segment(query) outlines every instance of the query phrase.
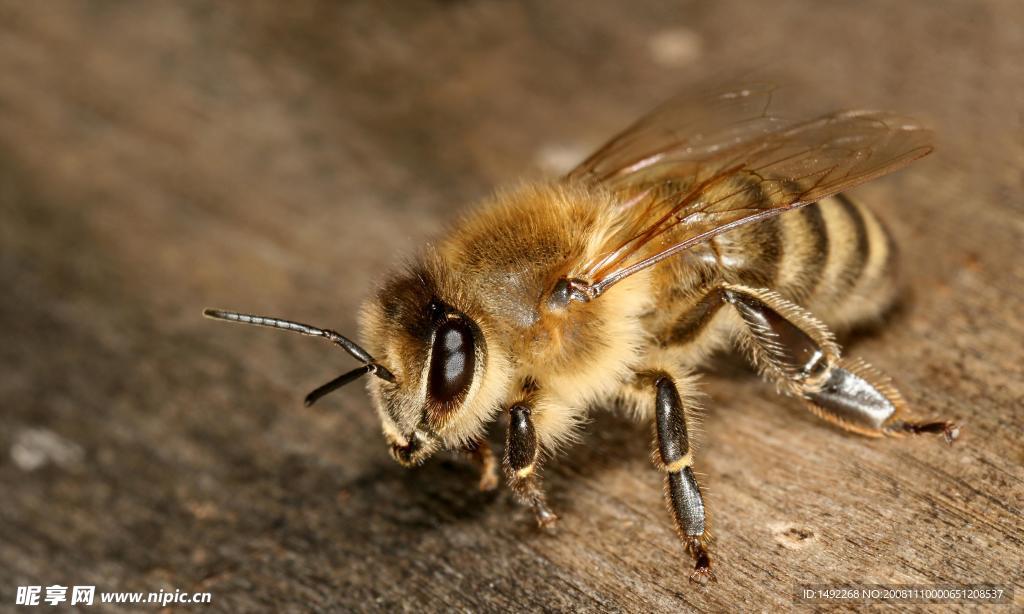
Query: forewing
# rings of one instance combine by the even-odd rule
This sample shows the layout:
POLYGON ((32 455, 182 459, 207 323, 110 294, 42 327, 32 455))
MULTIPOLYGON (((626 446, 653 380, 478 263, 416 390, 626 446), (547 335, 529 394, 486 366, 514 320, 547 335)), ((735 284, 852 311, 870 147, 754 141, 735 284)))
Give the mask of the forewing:
POLYGON ((620 279, 723 232, 816 201, 896 169, 932 151, 932 133, 910 119, 885 112, 843 111, 800 123, 772 116, 763 105, 755 117, 749 114, 761 104, 768 105, 773 90, 748 90, 733 116, 740 122, 729 126, 723 121, 711 131, 654 140, 653 135, 666 134, 659 126, 675 114, 666 108, 633 126, 637 137, 626 131, 569 175, 570 179, 606 185, 630 208, 624 212, 621 229, 608 250, 581 268, 594 296, 620 279), (651 143, 650 147, 638 147, 637 143, 651 143))
POLYGON ((654 164, 668 160, 700 159, 729 144, 734 144, 783 129, 792 122, 776 112, 779 87, 769 81, 745 84, 700 88, 694 93, 687 93, 674 97, 642 118, 613 138, 567 175, 569 179, 590 182, 606 182, 629 176, 654 164))

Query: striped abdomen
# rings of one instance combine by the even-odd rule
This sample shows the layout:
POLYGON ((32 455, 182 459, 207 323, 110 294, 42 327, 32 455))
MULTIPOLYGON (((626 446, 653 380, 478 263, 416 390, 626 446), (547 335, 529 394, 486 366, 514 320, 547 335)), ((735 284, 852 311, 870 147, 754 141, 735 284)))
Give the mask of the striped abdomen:
POLYGON ((895 293, 895 247, 888 233, 876 216, 863 206, 840 194, 811 205, 718 237, 710 245, 722 267, 738 281, 747 285, 770 288, 810 310, 832 327, 841 328, 878 316, 891 302, 895 293))
POLYGON ((896 292, 894 243, 879 220, 866 208, 843 195, 837 195, 817 203, 720 235, 692 252, 688 274, 678 266, 672 280, 662 280, 675 286, 667 315, 658 328, 668 327, 657 335, 672 344, 694 341, 708 331, 719 317, 715 296, 703 301, 707 286, 722 281, 775 290, 788 299, 808 309, 832 328, 840 330, 877 317, 893 302, 896 292), (699 262, 704 270, 694 276, 694 265, 699 262))

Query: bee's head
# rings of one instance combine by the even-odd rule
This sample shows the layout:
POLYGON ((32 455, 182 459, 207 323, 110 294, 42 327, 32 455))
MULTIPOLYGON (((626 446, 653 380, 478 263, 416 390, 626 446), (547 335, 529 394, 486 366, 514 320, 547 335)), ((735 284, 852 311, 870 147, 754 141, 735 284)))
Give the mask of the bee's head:
POLYGON ((407 466, 418 464, 440 447, 453 448, 467 444, 480 435, 498 407, 498 394, 507 375, 503 353, 489 337, 485 318, 463 292, 447 292, 434 274, 414 270, 389 282, 363 310, 363 334, 375 356, 394 374, 394 381, 376 379, 369 382, 369 390, 377 408, 392 455, 401 464, 407 466))
POLYGON ((467 401, 475 383, 481 380, 487 358, 485 341, 480 329, 471 318, 433 297, 425 306, 426 315, 404 323, 412 327, 401 326, 401 321, 389 322, 382 332, 392 348, 389 359, 397 360, 395 369, 403 375, 394 382, 373 382, 368 386, 381 418, 392 456, 402 465, 409 466, 417 464, 430 455, 443 440, 443 433, 467 401))
POLYGON ((509 379, 509 369, 503 351, 494 343, 488 343, 488 329, 482 312, 451 276, 415 269, 392 279, 364 308, 362 320, 366 349, 336 332, 282 319, 208 309, 203 313, 210 318, 283 329, 310 336, 322 337, 341 347, 363 364, 316 389, 305 398, 307 405, 365 375, 369 375, 368 388, 378 411, 392 456, 403 466, 416 466, 440 448, 458 448, 469 444, 482 435, 486 425, 497 411, 504 383, 509 379))

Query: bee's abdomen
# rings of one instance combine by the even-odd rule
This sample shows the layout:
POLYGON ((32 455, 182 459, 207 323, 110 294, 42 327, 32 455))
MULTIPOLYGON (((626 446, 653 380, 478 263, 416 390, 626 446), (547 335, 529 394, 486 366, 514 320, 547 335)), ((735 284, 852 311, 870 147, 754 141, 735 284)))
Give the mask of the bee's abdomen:
POLYGON ((842 328, 875 318, 891 305, 897 291, 896 248, 891 236, 878 218, 866 207, 841 194, 815 205, 821 212, 829 242, 820 278, 805 300, 805 305, 833 327, 842 328))
POLYGON ((833 328, 844 328, 876 317, 890 305, 896 292, 894 245, 888 233, 874 213, 842 194, 723 235, 712 241, 712 247, 727 279, 750 286, 770 288, 812 311, 833 328))
POLYGON ((666 294, 665 310, 652 313, 649 323, 653 334, 667 345, 694 345, 697 359, 723 344, 735 323, 728 311, 721 310, 722 298, 714 289, 722 282, 772 290, 812 312, 833 330, 840 331, 877 318, 892 304, 897 288, 894 244, 888 232, 872 212, 844 195, 837 195, 764 221, 741 227, 718 236, 692 251, 687 259, 664 271, 661 283, 673 286, 666 294))

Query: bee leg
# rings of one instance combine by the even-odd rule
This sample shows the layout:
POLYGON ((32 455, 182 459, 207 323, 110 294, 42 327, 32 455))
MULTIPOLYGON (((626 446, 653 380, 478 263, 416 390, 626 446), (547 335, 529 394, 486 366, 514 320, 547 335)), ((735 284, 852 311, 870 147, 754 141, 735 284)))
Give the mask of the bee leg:
POLYGON ((686 412, 673 378, 665 373, 658 373, 655 377, 655 415, 657 450, 654 459, 656 466, 665 473, 665 498, 673 517, 677 532, 688 552, 695 558, 695 567, 689 579, 702 584, 716 580, 706 546, 706 520, 703 499, 692 469, 692 454, 688 433, 686 412))
POLYGON ((519 501, 532 507, 539 527, 544 528, 553 527, 559 518, 548 508, 537 471, 539 460, 539 448, 531 414, 531 408, 525 404, 516 404, 509 409, 510 419, 507 442, 503 464, 508 482, 519 501))
POLYGON ((769 290, 747 288, 742 286, 724 285, 724 300, 736 309, 744 322, 748 333, 745 343, 760 371, 784 390, 802 399, 813 413, 848 430, 871 436, 918 434, 927 433, 941 434, 949 444, 959 436, 959 426, 951 421, 912 421, 904 419, 908 411, 905 401, 887 377, 863 361, 843 359, 830 331, 813 315, 769 290))
POLYGON ((463 448, 463 452, 467 454, 480 469, 481 475, 479 483, 479 490, 486 492, 491 491, 497 488, 499 484, 499 479, 496 458, 487 440, 479 439, 468 444, 463 448))

